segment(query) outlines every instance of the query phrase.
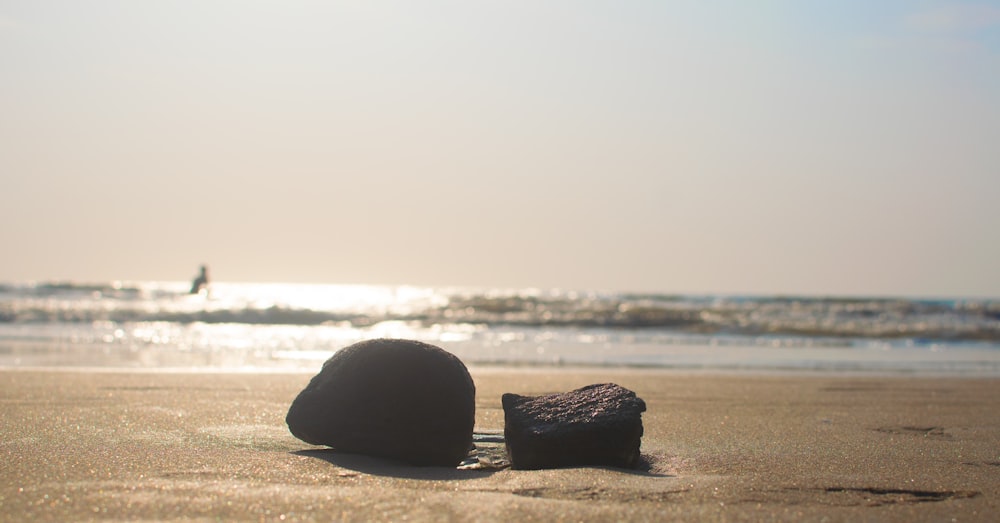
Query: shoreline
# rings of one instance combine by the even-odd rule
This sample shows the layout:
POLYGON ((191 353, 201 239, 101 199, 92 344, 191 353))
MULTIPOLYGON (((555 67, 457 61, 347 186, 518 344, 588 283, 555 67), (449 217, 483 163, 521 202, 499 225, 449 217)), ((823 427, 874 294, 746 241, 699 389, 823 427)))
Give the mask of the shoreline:
MULTIPOLYGON (((953 346, 938 348, 773 347, 750 345, 717 346, 691 345, 627 344, 621 347, 603 344, 561 342, 539 345, 523 342, 509 343, 500 348, 469 342, 431 342, 457 356, 469 367, 524 370, 538 368, 546 372, 619 370, 729 375, 733 374, 824 375, 963 377, 1000 377, 1000 349, 984 346, 953 346)), ((123 369, 127 371, 182 372, 212 372, 303 373, 318 372, 325 360, 340 349, 295 351, 264 349, 187 350, 178 346, 135 346, 103 343, 0 340, 0 370, 18 369, 49 370, 67 368, 90 372, 106 369, 123 369)))
MULTIPOLYGON (((472 363, 465 366, 474 374, 518 373, 537 374, 655 374, 678 377, 728 378, 751 377, 826 378, 917 379, 943 379, 1000 380, 1000 371, 971 370, 966 371, 901 369, 867 369, 859 367, 843 368, 758 367, 619 365, 539 363, 472 363)), ((0 374, 9 372, 14 373, 151 374, 180 375, 254 375, 291 376, 314 375, 323 367, 321 363, 313 367, 253 367, 144 366, 32 365, 0 365, 0 374)))
POLYGON ((116 369, 109 371, 0 369, 2 419, 0 433, 6 464, 0 475, 0 520, 198 520, 349 521, 398 519, 480 521, 514 518, 527 521, 570 520, 791 520, 988 521, 1000 508, 1000 418, 1000 378, 901 376, 694 374, 652 369, 592 368, 487 368, 471 365, 477 388, 476 432, 503 430, 502 393, 534 395, 566 391, 587 384, 612 381, 635 391, 646 403, 642 451, 650 463, 649 471, 585 467, 536 471, 422 468, 315 447, 294 439, 283 422, 289 403, 314 373, 150 372, 146 369, 116 369))

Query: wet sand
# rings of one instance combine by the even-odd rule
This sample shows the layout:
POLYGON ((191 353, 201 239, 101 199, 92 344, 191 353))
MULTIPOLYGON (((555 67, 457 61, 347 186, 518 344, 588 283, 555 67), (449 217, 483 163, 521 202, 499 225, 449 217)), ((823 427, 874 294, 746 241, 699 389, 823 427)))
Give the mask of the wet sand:
POLYGON ((446 521, 611 521, 616 520, 811 521, 990 521, 1000 512, 1000 379, 899 377, 692 375, 664 371, 473 368, 477 389, 477 431, 503 430, 502 393, 538 394, 565 391, 591 383, 614 382, 636 391, 647 403, 643 449, 649 463, 646 471, 588 468, 535 471, 420 468, 312 447, 291 437, 283 421, 288 406, 311 376, 306 374, 232 374, 48 371, 0 371, 0 434, 3 464, 0 468, 0 520, 75 521, 89 520, 446 521))

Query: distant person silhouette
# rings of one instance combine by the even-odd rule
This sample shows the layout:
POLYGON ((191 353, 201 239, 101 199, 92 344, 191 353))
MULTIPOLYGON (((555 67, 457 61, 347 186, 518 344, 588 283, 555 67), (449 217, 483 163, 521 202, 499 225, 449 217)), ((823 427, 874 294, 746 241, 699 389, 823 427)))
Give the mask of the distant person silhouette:
POLYGON ((201 265, 199 275, 192 281, 192 285, 190 290, 190 294, 196 294, 206 287, 208 283, 207 267, 205 265, 201 265))

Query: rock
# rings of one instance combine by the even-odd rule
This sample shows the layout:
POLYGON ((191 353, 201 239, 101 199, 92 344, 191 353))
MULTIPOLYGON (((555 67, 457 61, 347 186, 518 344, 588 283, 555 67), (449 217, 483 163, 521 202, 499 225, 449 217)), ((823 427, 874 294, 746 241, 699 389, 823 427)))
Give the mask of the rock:
POLYGON ((638 467, 640 456, 639 448, 643 431, 641 415, 646 409, 645 403, 633 391, 611 383, 590 385, 567 393, 533 397, 527 397, 509 393, 502 396, 502 403, 505 413, 505 438, 512 468, 517 469, 535 469, 593 465, 633 468, 638 467))
POLYGON ((324 363, 323 368, 298 395, 285 418, 292 435, 308 443, 328 446, 343 451, 397 459, 417 465, 456 467, 468 454, 471 447, 475 416, 475 387, 467 368, 458 358, 438 347, 417 341, 396 339, 378 339, 360 342, 340 350, 324 363))

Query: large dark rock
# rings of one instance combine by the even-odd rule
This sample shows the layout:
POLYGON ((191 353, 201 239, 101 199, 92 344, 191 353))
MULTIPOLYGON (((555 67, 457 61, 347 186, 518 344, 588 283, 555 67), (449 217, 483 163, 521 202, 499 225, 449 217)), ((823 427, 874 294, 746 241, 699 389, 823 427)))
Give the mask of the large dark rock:
POLYGON ((293 402, 285 419, 292 434, 306 442, 349 452, 399 459, 416 465, 457 466, 467 455, 471 447, 475 416, 475 387, 466 367, 457 357, 435 346, 412 340, 379 339, 360 342, 345 348, 333 355, 293 402))
POLYGON ((640 442, 643 431, 641 414, 646 408, 644 401, 633 392, 615 384, 594 384, 567 393, 535 397, 527 397, 509 393, 502 396, 502 402, 505 413, 505 438, 512 468, 519 469, 536 469, 592 465, 634 468, 638 466, 640 457, 640 442))

